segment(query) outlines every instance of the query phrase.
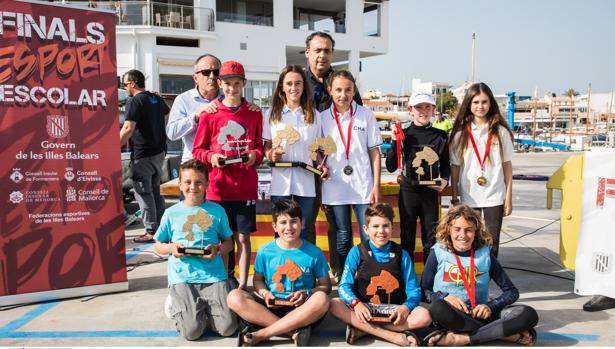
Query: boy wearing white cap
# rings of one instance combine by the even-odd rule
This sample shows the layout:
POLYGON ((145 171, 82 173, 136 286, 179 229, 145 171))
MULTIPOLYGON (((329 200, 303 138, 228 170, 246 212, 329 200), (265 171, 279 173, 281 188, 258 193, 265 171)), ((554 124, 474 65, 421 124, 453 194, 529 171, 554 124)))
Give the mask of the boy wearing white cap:
POLYGON ((439 202, 438 193, 447 186, 450 173, 450 166, 448 148, 448 136, 446 132, 432 127, 430 121, 436 106, 435 100, 430 93, 420 92, 414 92, 410 99, 410 111, 413 117, 413 122, 398 135, 394 135, 392 150, 387 155, 386 164, 388 172, 393 172, 401 167, 401 174, 397 180, 400 184, 399 205, 401 234, 401 245, 410 255, 415 262, 414 253, 416 234, 416 220, 420 217, 421 227, 421 237, 423 248, 423 262, 427 259, 431 247, 435 242, 435 229, 439 216, 439 202))

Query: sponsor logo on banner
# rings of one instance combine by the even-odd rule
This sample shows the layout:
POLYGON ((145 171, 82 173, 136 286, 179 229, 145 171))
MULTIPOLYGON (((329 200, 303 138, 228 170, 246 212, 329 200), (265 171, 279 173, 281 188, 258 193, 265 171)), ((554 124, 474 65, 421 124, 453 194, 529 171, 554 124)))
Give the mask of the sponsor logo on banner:
POLYGON ((593 270, 597 273, 603 274, 607 274, 611 272, 612 266, 612 262, 613 256, 609 253, 600 252, 592 253, 592 264, 593 270))
POLYGON ((20 169, 14 169, 14 172, 10 175, 10 179, 15 183, 19 183, 24 177, 19 170, 20 169))
POLYGON ((64 115, 47 115, 47 124, 46 129, 49 136, 55 138, 64 138, 69 134, 68 117, 64 115))
POLYGON ((17 204, 24 200, 23 199, 24 197, 22 193, 18 191, 14 191, 9 195, 9 199, 12 203, 17 204))
POLYGON ((68 181, 72 181, 75 177, 75 175, 72 168, 66 168, 66 173, 65 171, 64 178, 68 181))
POLYGON ((596 200, 596 206, 603 210, 605 202, 605 198, 611 199, 615 199, 615 179, 609 178, 604 178, 600 177, 598 180, 596 200))
POLYGON ((66 201, 69 202, 73 202, 77 200, 77 193, 75 189, 71 186, 68 186, 66 190, 66 201))

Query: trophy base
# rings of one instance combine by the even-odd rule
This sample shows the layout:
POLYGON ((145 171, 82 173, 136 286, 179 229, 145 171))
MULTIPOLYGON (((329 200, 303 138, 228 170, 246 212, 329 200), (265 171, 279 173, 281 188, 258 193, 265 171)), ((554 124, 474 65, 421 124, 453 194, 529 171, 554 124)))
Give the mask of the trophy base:
POLYGON ((311 165, 301 162, 271 162, 270 165, 272 167, 283 168, 300 167, 319 176, 323 173, 322 171, 316 168, 311 165))
POLYGON ((270 166, 274 167, 285 168, 295 167, 296 166, 295 163, 291 162, 272 162, 271 161, 270 166))
POLYGON ((437 185, 437 186, 441 185, 442 181, 440 180, 411 180, 411 185, 420 186, 426 186, 437 185))
POLYGON ((391 321, 388 316, 378 315, 372 315, 370 322, 386 323, 390 323, 391 321))
POLYGON ((183 254, 190 255, 210 255, 212 250, 200 248, 196 248, 178 247, 178 252, 183 254))
POLYGON ((293 302, 287 300, 275 299, 269 299, 268 302, 269 305, 282 306, 294 306, 293 302))
POLYGON ((323 171, 316 168, 310 165, 306 164, 304 164, 304 169, 317 175, 320 176, 322 175, 323 171))
POLYGON ((244 163, 248 161, 249 157, 247 154, 243 154, 239 157, 230 158, 222 159, 221 159, 217 162, 221 165, 219 166, 224 166, 237 163, 244 163))

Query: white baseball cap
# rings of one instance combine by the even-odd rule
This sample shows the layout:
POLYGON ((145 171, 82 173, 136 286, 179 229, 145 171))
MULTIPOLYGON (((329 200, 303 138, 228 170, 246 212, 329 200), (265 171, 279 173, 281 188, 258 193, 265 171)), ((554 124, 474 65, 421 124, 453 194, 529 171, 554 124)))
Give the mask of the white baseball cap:
POLYGON ((436 106, 436 102, 432 94, 424 92, 416 92, 411 95, 409 102, 411 106, 415 106, 422 103, 427 103, 436 106))

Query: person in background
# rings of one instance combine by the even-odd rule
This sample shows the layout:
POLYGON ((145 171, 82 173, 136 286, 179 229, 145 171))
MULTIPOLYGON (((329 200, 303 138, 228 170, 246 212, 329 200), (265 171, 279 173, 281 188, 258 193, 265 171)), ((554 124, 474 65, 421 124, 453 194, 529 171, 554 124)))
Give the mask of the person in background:
POLYGON ((443 114, 437 111, 435 113, 435 120, 433 123, 433 127, 444 131, 448 134, 451 130, 453 127, 453 125, 451 121, 446 114, 443 114))
POLYGON ((142 72, 135 70, 129 70, 122 77, 123 86, 131 98, 126 105, 126 119, 120 131, 120 145, 125 146, 130 140, 131 156, 131 177, 135 193, 142 216, 142 220, 145 227, 145 233, 138 237, 134 238, 134 242, 141 243, 147 243, 154 242, 154 234, 158 227, 165 209, 165 201, 160 192, 160 188, 162 173, 162 166, 166 151, 166 139, 165 128, 166 118, 169 113, 169 109, 163 99, 157 95, 145 90, 145 78, 142 72))
MULTIPOLYGON (((335 45, 335 41, 330 34, 320 31, 309 34, 305 41, 305 54, 308 65, 306 70, 307 82, 313 98, 314 106, 320 113, 331 107, 332 99, 327 89, 327 81, 334 71, 331 66, 335 45)), ((326 216, 328 227, 329 247, 332 251, 335 247, 335 233, 337 229, 335 223, 332 212, 325 206, 321 206, 322 200, 321 181, 316 178, 316 199, 314 209, 315 214, 313 220, 306 223, 309 227, 310 231, 310 241, 315 240, 315 223, 317 215, 319 209, 322 208, 326 216)), ((340 263, 335 253, 330 255, 330 262, 332 274, 336 283, 339 279, 343 263, 340 263)), ((362 99, 357 89, 352 98, 356 104, 362 105, 362 99)))

